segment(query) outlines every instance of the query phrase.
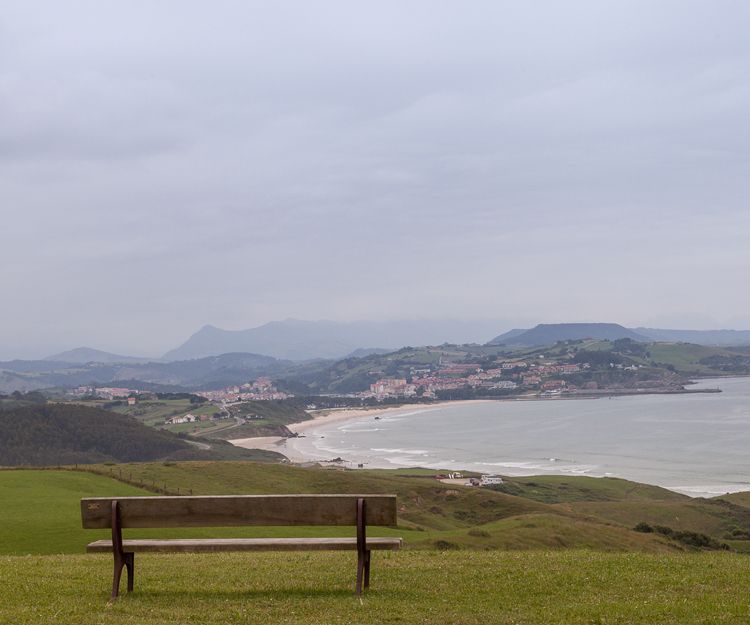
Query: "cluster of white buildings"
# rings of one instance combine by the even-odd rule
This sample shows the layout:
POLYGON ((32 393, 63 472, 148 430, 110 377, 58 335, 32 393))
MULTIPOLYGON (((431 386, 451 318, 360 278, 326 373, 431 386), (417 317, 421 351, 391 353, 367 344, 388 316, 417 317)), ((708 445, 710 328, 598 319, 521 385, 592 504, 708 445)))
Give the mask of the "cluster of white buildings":
MULTIPOLYGON (((126 388, 104 387, 80 386, 67 393, 75 397, 88 397, 93 396, 102 399, 110 400, 125 399, 139 394, 139 390, 126 388)), ((135 397, 130 398, 135 400, 135 397)))
POLYGON ((369 398, 373 397, 379 400, 390 398, 407 398, 419 395, 429 398, 435 397, 438 391, 455 390, 466 388, 496 390, 514 390, 520 388, 542 388, 542 390, 560 390, 568 386, 564 380, 549 378, 571 375, 582 371, 591 367, 586 363, 542 363, 513 360, 498 363, 491 369, 482 369, 479 364, 453 363, 441 364, 434 371, 430 366, 412 367, 410 371, 412 378, 410 382, 403 378, 383 378, 370 385, 369 391, 363 392, 360 396, 369 398))
POLYGON ((267 377, 261 377, 252 382, 249 382, 240 386, 232 386, 217 390, 195 392, 195 394, 206 398, 212 401, 230 402, 247 401, 258 401, 281 400, 293 397, 293 395, 279 391, 274 385, 271 379, 267 377))
POLYGON ((398 378, 383 378, 370 385, 370 389, 369 393, 364 393, 365 396, 374 397, 378 399, 382 399, 390 397, 414 397, 417 393, 417 386, 414 384, 408 384, 406 379, 398 378))
POLYGON ((175 424, 192 423, 202 421, 208 421, 212 418, 207 414, 195 415, 188 413, 188 414, 176 416, 170 418, 165 421, 166 424, 175 424))

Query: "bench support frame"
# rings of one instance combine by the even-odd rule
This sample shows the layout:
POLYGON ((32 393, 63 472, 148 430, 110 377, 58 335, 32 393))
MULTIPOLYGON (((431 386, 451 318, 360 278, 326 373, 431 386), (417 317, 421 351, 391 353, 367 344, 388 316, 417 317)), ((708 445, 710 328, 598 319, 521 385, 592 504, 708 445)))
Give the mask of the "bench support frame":
POLYGON ((371 551, 366 548, 366 501, 362 498, 358 498, 357 503, 357 546, 358 558, 356 582, 355 591, 357 595, 362 595, 363 585, 365 589, 369 588, 370 569, 371 551))
POLYGON ((111 507, 112 519, 111 528, 114 563, 113 584, 112 588, 111 599, 114 600, 118 597, 121 577, 123 568, 127 569, 127 591, 132 593, 134 585, 134 552, 124 552, 122 538, 122 530, 120 514, 119 502, 114 500, 111 507))
MULTIPOLYGON (((111 525, 114 566, 111 600, 116 600, 119 595, 119 591, 123 568, 127 570, 127 591, 132 593, 134 586, 134 552, 125 552, 123 545, 120 506, 118 500, 112 500, 111 505, 111 525)), ((367 548, 366 531, 366 500, 358 497, 357 502, 356 524, 357 534, 357 552, 358 558, 355 591, 358 596, 362 595, 363 589, 368 589, 370 584, 370 574, 371 550, 367 548)))

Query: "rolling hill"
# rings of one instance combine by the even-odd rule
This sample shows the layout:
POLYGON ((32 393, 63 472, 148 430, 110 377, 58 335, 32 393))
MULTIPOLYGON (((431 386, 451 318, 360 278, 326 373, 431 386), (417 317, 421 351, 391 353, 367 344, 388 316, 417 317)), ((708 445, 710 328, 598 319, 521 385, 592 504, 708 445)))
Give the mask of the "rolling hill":
POLYGON ((139 363, 148 362, 153 359, 119 355, 87 347, 80 347, 46 357, 44 360, 71 363, 76 363, 83 364, 91 362, 102 363, 139 363))
POLYGON ((532 346, 553 345, 559 341, 588 339, 607 340, 612 341, 625 338, 641 342, 650 342, 649 338, 615 323, 560 323, 558 324, 540 324, 531 329, 523 331, 514 330, 496 337, 487 344, 491 345, 506 344, 532 346))
POLYGON ((560 324, 541 324, 531 329, 514 329, 497 336, 486 344, 491 345, 516 345, 535 346, 550 345, 563 340, 576 340, 589 338, 603 340, 614 340, 626 338, 641 342, 679 342, 710 346, 733 346, 750 345, 750 331, 726 330, 682 330, 647 328, 643 327, 627 328, 618 324, 604 323, 562 323, 560 324))
MULTIPOLYGON (((377 535, 403 535, 409 549, 533 549, 590 548, 602 550, 665 552, 693 550, 707 544, 709 549, 720 549, 727 538, 737 549, 746 550, 750 528, 750 513, 747 508, 726 501, 694 499, 663 489, 619 479, 560 476, 509 477, 501 487, 479 488, 447 485, 435 480, 433 471, 416 469, 344 471, 247 462, 138 462, 118 465, 94 465, 86 468, 104 478, 117 480, 110 487, 111 492, 123 491, 123 484, 168 494, 189 493, 197 494, 336 493, 395 493, 399 501, 399 529, 373 528, 377 535), (672 532, 648 531, 633 530, 640 523, 672 532)), ((0 471, 0 495, 7 505, 25 506, 18 496, 68 480, 72 485, 53 496, 76 498, 70 491, 79 483, 88 487, 102 479, 88 481, 69 471, 0 471)), ((232 528, 210 530, 214 536, 248 535, 287 536, 300 532, 299 528, 232 528)), ((76 519, 78 511, 72 506, 66 521, 80 538, 85 538, 76 519)), ((44 519, 32 509, 28 519, 41 527, 44 519)), ((196 530, 169 530, 170 536, 187 536, 196 530)), ((23 523, 15 519, 18 540, 23 540, 23 523)), ((6 553, 19 553, 6 544, 6 553)))
POLYGON ((681 330, 648 328, 638 327, 634 331, 649 338, 653 341, 661 341, 690 343, 702 345, 725 346, 731 346, 750 345, 750 330, 743 331, 733 330, 681 330))
MULTIPOLYGON (((104 462, 135 462, 166 459, 219 459, 223 457, 250 458, 241 449, 219 442, 215 444, 201 443, 197 446, 174 434, 145 426, 133 418, 95 408, 66 404, 39 404, 0 412, 0 466, 42 466, 104 462)), ((266 459, 279 459, 280 455, 269 453, 266 459)))

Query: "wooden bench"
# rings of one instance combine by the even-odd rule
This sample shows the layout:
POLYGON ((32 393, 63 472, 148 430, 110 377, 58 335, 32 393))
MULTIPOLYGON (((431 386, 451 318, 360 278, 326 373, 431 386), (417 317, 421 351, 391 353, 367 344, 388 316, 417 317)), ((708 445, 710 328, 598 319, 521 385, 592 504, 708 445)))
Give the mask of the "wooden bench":
POLYGON ((366 538, 366 525, 395 526, 397 521, 396 495, 311 495, 294 495, 198 496, 93 498, 81 499, 82 527, 90 529, 111 528, 112 540, 98 540, 87 545, 87 553, 111 552, 114 557, 114 571, 111 597, 118 597, 122 569, 127 568, 127 592, 133 591, 134 573, 134 556, 136 552, 167 553, 245 551, 356 550, 358 555, 355 590, 358 595, 369 586, 371 550, 399 550, 402 544, 402 538, 366 538), (122 528, 232 527, 241 526, 351 526, 358 528, 356 538, 243 538, 205 539, 122 539, 122 528))

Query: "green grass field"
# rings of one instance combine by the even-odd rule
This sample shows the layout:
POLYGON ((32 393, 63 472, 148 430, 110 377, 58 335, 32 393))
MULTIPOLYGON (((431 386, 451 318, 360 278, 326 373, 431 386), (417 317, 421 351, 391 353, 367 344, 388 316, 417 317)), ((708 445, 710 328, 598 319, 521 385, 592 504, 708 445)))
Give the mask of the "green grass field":
MULTIPOLYGON (((244 462, 171 462, 90 466, 97 474, 77 471, 33 470, 0 471, 0 554, 35 554, 82 553, 87 542, 108 536, 106 531, 83 530, 80 526, 79 498, 89 496, 153 494, 154 489, 173 494, 345 493, 395 493, 399 500, 399 528, 372 528, 371 535, 402 536, 408 549, 543 549, 586 548, 610 551, 671 552, 685 547, 656 534, 633 532, 632 527, 640 522, 705 533, 719 540, 744 538, 730 534, 733 530, 750 531, 750 509, 732 504, 691 499, 662 489, 616 479, 570 478, 518 478, 506 484, 515 494, 472 488, 451 488, 421 472, 341 471, 244 462)), ((126 537, 336 536, 353 535, 354 528, 250 528, 126 530, 126 537)), ((733 548, 744 550, 749 541, 733 540, 733 548)))
POLYGON ((712 625, 727 624, 746 625, 750 620, 750 570, 746 556, 713 553, 661 555, 639 554, 610 554, 579 550, 550 552, 405 552, 374 555, 371 589, 360 602, 353 594, 354 554, 332 553, 177 555, 136 556, 136 591, 108 604, 112 560, 105 555, 0 557, 0 623, 18 625, 86 625, 131 622, 141 625, 196 624, 256 624, 314 625, 361 624, 490 625, 712 625))
POLYGON ((79 499, 85 497, 116 495, 131 496, 150 494, 145 491, 105 477, 75 471, 8 470, 0 472, 0 554, 28 554, 80 553, 82 545, 86 545, 86 537, 81 527, 79 499))
POLYGON ((706 346, 685 343, 655 343, 649 346, 650 358, 655 362, 672 365, 679 371, 700 375, 728 375, 720 370, 700 363, 700 359, 712 356, 732 356, 732 351, 718 347, 706 346))
MULTIPOLYGON (((662 536, 631 531, 635 519, 722 532, 750 515, 748 495, 712 501, 690 499, 658 488, 615 479, 571 478, 516 478, 507 484, 515 494, 446 486, 422 471, 339 471, 242 462, 187 462, 90 466, 102 474, 68 470, 4 470, 0 474, 0 624, 103 624, 127 621, 140 624, 201 623, 272 623, 297 624, 378 623, 563 625, 620 624, 624 625, 750 623, 750 558, 738 553, 693 551, 662 536), (87 542, 108 536, 108 531, 81 529, 79 499, 86 496, 149 495, 151 491, 121 482, 119 478, 194 494, 294 492, 393 492, 399 496, 399 529, 371 528, 370 535, 403 535, 407 549, 397 553, 373 553, 373 588, 361 601, 353 596, 355 553, 292 553, 137 555, 135 593, 108 605, 112 564, 110 556, 84 554, 87 542)), ((352 535, 353 528, 196 528, 125 531, 126 537, 323 536, 352 535)))

